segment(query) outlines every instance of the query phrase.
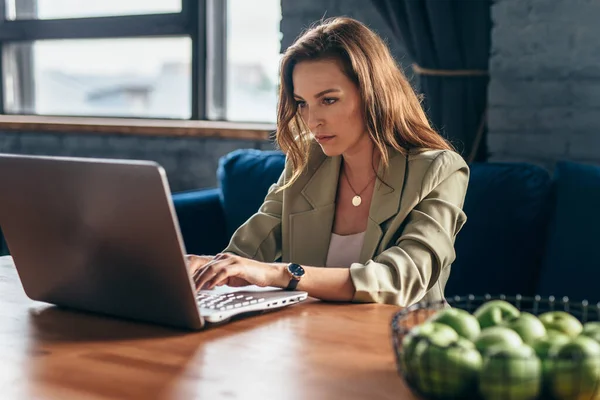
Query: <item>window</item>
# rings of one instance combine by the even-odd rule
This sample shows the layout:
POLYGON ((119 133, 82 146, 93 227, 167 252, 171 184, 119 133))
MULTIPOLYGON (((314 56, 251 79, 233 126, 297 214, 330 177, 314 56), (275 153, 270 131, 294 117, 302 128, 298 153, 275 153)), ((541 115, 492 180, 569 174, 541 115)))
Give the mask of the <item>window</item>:
POLYGON ((6 19, 10 20, 27 19, 54 19, 77 18, 148 14, 167 13, 176 13, 181 12, 182 8, 181 0, 103 0, 99 1, 79 0, 6 0, 6 19))
POLYGON ((280 0, 261 0, 261 4, 257 7, 257 1, 237 0, 229 0, 227 31, 227 119, 243 121, 264 121, 275 122, 276 114, 280 41, 279 27, 281 18, 280 0))
POLYGON ((5 19, 0 18, 1 80, 0 112, 23 114, 152 118, 203 119, 260 122, 275 122, 280 42, 279 24, 281 17, 279 0, 117 0, 88 1, 73 0, 0 0, 0 7, 5 13, 5 19))
MULTIPOLYGON (((27 53, 32 60, 32 70, 26 72, 27 80, 32 80, 34 85, 26 103, 19 100, 19 87, 11 86, 10 81, 6 82, 5 108, 8 112, 49 115, 59 115, 176 118, 186 119, 191 117, 191 43, 189 37, 175 38, 94 39, 76 40, 48 40, 31 43, 9 45, 5 48, 6 54, 15 54, 4 58, 9 60, 20 54, 27 53)), ((11 71, 11 64, 6 64, 4 70, 11 71)))

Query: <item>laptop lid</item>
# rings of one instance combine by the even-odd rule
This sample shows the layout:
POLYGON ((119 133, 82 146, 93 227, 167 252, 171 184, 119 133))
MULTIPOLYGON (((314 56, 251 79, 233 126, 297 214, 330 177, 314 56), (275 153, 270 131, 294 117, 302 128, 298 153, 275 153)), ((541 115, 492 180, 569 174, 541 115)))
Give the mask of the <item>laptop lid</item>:
POLYGON ((186 267, 185 252, 165 171, 159 164, 149 161, 139 161, 0 154, 0 224, 26 294, 32 299, 70 308, 189 329, 200 329, 204 323, 197 306, 192 281, 186 267))

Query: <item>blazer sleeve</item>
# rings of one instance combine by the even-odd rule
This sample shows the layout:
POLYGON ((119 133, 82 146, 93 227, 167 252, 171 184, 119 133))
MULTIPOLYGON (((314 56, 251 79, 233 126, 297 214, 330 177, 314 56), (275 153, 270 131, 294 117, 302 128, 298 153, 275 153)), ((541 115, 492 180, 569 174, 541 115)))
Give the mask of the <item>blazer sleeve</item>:
POLYGON ((462 209, 469 179, 469 168, 460 155, 450 151, 443 151, 431 163, 424 176, 418 203, 407 216, 401 232, 395 244, 364 264, 356 263, 351 265, 350 274, 356 290, 353 302, 374 302, 400 305, 405 307, 418 302, 437 281, 443 268, 448 267, 455 259, 454 243, 456 236, 466 221, 466 216, 462 209))
POLYGON ((263 262, 273 262, 280 258, 281 254, 281 244, 282 240, 281 223, 283 203, 283 193, 280 189, 284 184, 290 172, 290 167, 286 160, 286 166, 277 182, 270 187, 260 209, 235 231, 227 247, 223 252, 232 253, 244 257, 263 262))

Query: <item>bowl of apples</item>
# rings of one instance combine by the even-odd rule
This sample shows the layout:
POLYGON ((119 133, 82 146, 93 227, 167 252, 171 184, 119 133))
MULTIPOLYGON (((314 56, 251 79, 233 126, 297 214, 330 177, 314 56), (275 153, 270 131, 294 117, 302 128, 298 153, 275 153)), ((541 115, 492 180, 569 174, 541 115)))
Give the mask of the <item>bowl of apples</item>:
POLYGON ((398 372, 415 394, 426 399, 527 400, 549 399, 566 400, 600 399, 600 304, 590 304, 586 301, 574 302, 567 298, 510 296, 468 295, 455 297, 438 302, 421 302, 397 312, 392 319, 392 341, 398 372))

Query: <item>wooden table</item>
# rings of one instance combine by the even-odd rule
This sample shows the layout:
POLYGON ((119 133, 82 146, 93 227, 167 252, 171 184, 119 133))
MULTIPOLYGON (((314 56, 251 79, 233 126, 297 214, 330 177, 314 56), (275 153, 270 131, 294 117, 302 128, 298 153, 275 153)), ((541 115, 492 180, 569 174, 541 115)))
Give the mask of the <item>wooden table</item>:
POLYGON ((279 311, 243 319, 203 331, 192 333, 69 311, 28 299, 23 291, 11 258, 0 256, 0 399, 190 399, 194 398, 209 399, 415 399, 396 373, 390 337, 390 320, 397 307, 371 304, 359 305, 327 304, 312 300, 279 311))

